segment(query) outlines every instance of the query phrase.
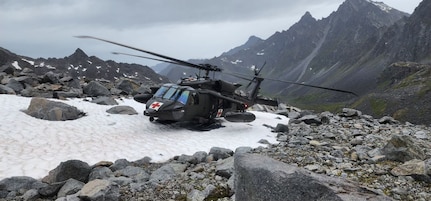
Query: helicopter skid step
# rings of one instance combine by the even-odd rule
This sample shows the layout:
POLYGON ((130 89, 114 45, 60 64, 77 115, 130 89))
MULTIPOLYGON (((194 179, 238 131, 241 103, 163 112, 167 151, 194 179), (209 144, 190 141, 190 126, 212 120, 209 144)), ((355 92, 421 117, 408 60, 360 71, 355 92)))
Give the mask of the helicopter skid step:
POLYGON ((224 117, 227 121, 232 122, 251 122, 255 120, 256 118, 256 117, 253 113, 247 112, 227 112, 224 117))

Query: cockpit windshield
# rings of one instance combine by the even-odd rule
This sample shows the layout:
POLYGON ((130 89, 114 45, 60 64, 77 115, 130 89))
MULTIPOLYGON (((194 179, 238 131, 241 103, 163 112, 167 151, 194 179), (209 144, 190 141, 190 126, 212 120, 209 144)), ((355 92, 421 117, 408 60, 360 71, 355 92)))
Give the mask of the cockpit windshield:
POLYGON ((160 87, 158 91, 154 94, 154 97, 171 100, 173 101, 177 101, 185 105, 187 102, 189 98, 190 94, 190 90, 194 90, 192 88, 188 87, 182 87, 177 85, 173 85, 169 86, 170 85, 165 85, 161 87, 160 87))

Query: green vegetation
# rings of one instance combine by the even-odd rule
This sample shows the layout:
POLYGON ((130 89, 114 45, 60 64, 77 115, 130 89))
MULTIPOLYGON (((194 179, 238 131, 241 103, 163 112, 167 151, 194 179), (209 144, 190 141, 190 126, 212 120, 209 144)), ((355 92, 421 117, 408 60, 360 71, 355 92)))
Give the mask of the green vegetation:
POLYGON ((387 101, 383 99, 370 99, 370 104, 372 112, 378 116, 383 116, 386 110, 387 106, 387 101))

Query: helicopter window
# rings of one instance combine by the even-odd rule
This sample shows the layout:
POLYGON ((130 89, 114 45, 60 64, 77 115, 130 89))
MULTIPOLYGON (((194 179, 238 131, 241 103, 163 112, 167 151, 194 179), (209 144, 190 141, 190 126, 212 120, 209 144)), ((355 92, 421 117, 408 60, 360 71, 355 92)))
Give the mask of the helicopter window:
POLYGON ((162 87, 158 89, 156 93, 153 95, 156 97, 162 97, 164 95, 168 88, 163 86, 162 87))
POLYGON ((187 102, 189 95, 190 91, 185 90, 185 91, 182 92, 178 99, 178 103, 179 102, 185 105, 187 102))
POLYGON ((193 104, 198 105, 199 103, 199 97, 197 93, 192 93, 192 96, 193 104))
POLYGON ((175 95, 177 91, 177 87, 171 87, 163 96, 164 99, 170 99, 174 97, 174 93, 175 95))

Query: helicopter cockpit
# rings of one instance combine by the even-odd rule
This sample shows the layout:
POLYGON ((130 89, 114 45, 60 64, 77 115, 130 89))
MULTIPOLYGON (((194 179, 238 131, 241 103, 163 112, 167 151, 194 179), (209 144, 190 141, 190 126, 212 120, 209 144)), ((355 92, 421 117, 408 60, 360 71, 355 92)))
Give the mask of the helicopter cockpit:
POLYGON ((169 100, 178 102, 184 104, 182 105, 186 105, 188 101, 191 94, 196 94, 192 92, 196 90, 190 87, 186 87, 173 84, 166 84, 162 86, 161 86, 154 95, 153 97, 156 98, 163 100, 169 100))

